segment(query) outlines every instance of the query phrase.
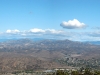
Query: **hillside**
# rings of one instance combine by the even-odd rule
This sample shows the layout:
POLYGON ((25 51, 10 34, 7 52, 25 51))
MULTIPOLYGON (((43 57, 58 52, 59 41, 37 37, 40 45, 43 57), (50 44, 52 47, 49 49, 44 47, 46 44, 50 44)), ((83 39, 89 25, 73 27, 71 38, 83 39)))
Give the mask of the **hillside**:
POLYGON ((32 40, 28 39, 20 39, 16 40, 10 40, 5 42, 1 42, 0 45, 0 71, 9 72, 19 70, 39 70, 55 68, 67 68, 76 67, 80 67, 84 65, 87 66, 85 63, 79 64, 81 65, 77 66, 74 65, 82 62, 86 62, 85 60, 89 61, 90 63, 91 61, 93 62, 94 65, 96 63, 92 61, 92 59, 95 58, 93 59, 98 60, 100 58, 99 53, 100 55, 100 47, 97 45, 93 45, 88 43, 84 43, 76 41, 66 40, 49 40, 49 39, 37 41, 32 40), (82 61, 80 61, 81 59, 82 61))

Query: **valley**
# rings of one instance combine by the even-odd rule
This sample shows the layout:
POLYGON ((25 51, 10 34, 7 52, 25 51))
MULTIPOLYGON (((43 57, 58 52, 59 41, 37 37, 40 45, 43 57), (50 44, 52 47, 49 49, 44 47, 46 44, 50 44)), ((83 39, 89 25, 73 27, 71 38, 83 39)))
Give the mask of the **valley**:
POLYGON ((12 40, 3 42, 0 43, 0 72, 9 72, 29 70, 34 70, 34 71, 51 69, 56 68, 72 68, 89 67, 95 69, 100 69, 100 55, 99 57, 100 51, 100 46, 98 45, 93 45, 88 43, 84 43, 76 41, 66 40, 52 40, 48 39, 44 40, 36 41, 29 39, 20 39, 16 40, 12 40))

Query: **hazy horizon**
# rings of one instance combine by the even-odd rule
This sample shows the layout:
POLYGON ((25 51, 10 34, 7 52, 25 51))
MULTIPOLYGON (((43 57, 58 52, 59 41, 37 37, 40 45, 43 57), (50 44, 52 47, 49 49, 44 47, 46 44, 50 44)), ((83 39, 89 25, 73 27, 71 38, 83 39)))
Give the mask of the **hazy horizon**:
POLYGON ((1 24, 0 33, 0 39, 7 38, 7 39, 12 38, 38 38, 57 39, 62 39, 60 40, 67 39, 77 41, 100 41, 100 28, 99 23, 100 17, 99 12, 100 14, 100 7, 99 9, 100 3, 100 1, 98 0, 0 0, 0 26, 1 24))

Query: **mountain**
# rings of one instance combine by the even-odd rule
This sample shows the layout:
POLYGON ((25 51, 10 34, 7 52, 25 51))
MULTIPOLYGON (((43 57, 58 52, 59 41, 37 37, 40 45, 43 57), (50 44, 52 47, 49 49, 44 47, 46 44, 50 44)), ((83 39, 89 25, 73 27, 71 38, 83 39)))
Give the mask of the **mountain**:
POLYGON ((0 39, 0 42, 4 42, 10 40, 8 39, 0 39))
MULTIPOLYGON (((100 58, 99 53, 100 55, 100 47, 97 45, 90 44, 88 43, 84 43, 76 41, 67 40, 55 40, 47 39, 36 41, 35 41, 31 39, 18 39, 16 40, 11 40, 3 42, 0 43, 0 72, 7 72, 19 70, 39 70, 55 68, 64 68, 79 67, 84 65, 86 64, 80 62, 82 61, 90 63, 89 62, 91 63, 90 58, 92 61, 93 57, 94 59, 98 59, 100 58), (74 65, 78 63, 82 63, 81 64, 80 66, 76 66, 74 65), (86 60, 88 61, 85 61, 86 60)), ((94 60, 93 63, 95 63, 94 60)))
MULTIPOLYGON (((1 38, 0 37, 0 42, 3 42, 15 40, 19 40, 20 39, 21 41, 21 38, 9 38, 11 39, 3 38, 5 39, 1 38)), ((46 38, 31 38, 31 40, 36 41, 46 40, 44 39, 46 38)), ((26 37, 25 39, 27 39, 26 37)), ((53 40, 53 39, 52 38, 52 40, 53 40)))
POLYGON ((88 43, 96 45, 100 45, 100 41, 88 41, 85 43, 88 43))

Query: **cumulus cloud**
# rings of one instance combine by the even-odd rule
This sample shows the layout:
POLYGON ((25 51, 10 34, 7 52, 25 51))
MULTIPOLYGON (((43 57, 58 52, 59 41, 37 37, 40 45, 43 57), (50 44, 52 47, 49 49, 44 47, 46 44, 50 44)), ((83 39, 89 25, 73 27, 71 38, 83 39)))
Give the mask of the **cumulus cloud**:
MULTIPOLYGON (((49 29, 44 29, 34 28, 26 31, 21 31, 20 35, 23 37, 32 37, 30 38, 34 37, 32 38, 36 37, 34 38, 38 37, 51 39, 52 38, 56 38, 57 39, 62 37, 63 36, 65 35, 63 33, 65 32, 61 30, 49 29), (58 36, 59 36, 59 37, 58 38, 58 36)), ((19 35, 19 34, 18 33, 18 35, 19 35)))
POLYGON ((49 29, 45 29, 33 28, 34 29, 30 29, 29 32, 29 33, 32 32, 30 33, 40 34, 38 33, 45 34, 59 34, 63 32, 62 30, 49 29))
POLYGON ((59 25, 63 27, 63 28, 70 29, 83 28, 86 26, 85 24, 80 22, 76 19, 72 19, 74 20, 69 20, 68 22, 64 21, 59 25))
POLYGON ((20 31, 16 29, 15 30, 11 30, 9 29, 5 32, 7 33, 11 33, 16 34, 14 33, 19 33, 20 31))
POLYGON ((45 31, 46 33, 57 34, 63 33, 63 31, 61 30, 50 29, 46 29, 45 31))
POLYGON ((50 38, 57 39, 64 39, 75 40, 73 41, 78 40, 78 41, 83 40, 84 41, 89 40, 87 41, 92 40, 100 40, 100 31, 91 31, 83 32, 79 32, 75 31, 77 32, 70 31, 66 31, 53 29, 44 29, 35 28, 28 30, 20 31, 16 29, 14 30, 9 30, 11 29, 7 30, 5 31, 7 32, 2 32, 0 33, 0 37, 5 37, 10 38, 14 37, 19 38, 21 37, 22 38, 26 37, 24 38, 43 38, 52 39, 50 38))
POLYGON ((45 31, 46 30, 35 28, 34 29, 30 29, 29 32, 36 33, 44 33, 45 31))

